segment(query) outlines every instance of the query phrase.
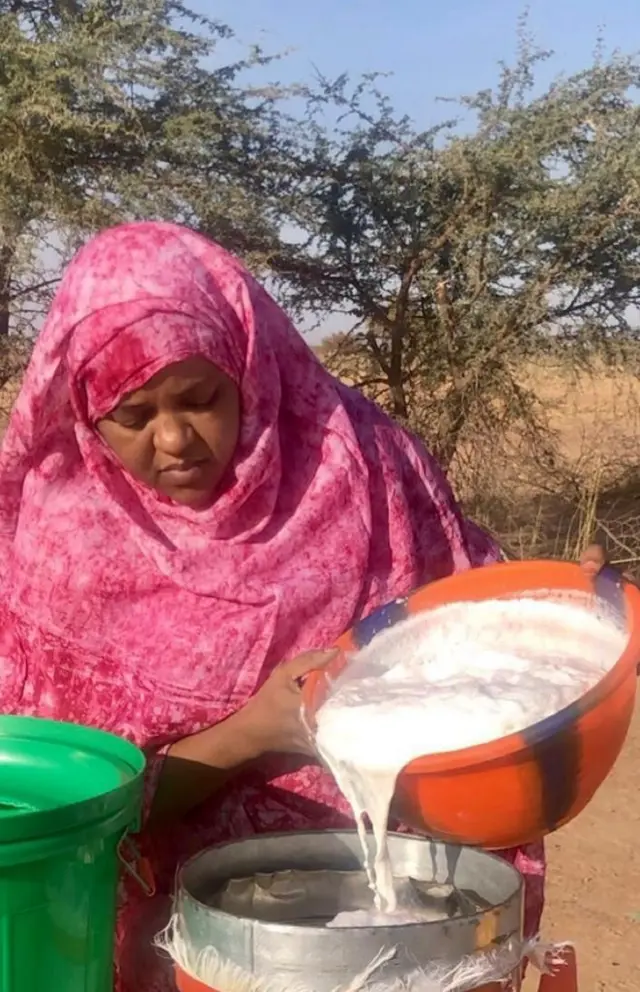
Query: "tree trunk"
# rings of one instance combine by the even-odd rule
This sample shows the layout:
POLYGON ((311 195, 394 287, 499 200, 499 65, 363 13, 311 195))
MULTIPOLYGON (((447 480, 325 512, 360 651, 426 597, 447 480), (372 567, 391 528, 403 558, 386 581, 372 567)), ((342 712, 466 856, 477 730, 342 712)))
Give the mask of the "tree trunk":
POLYGON ((438 422, 437 440, 434 449, 434 454, 437 459, 442 470, 447 475, 450 469, 457 450, 461 435, 467 419, 467 413, 463 385, 456 386, 455 381, 441 403, 441 412, 438 422))
POLYGON ((12 247, 8 245, 4 245, 0 250, 0 337, 4 337, 8 336, 10 328, 11 273, 14 251, 12 247))
POLYGON ((408 417, 408 408, 404 385, 404 343, 405 327, 401 317, 397 314, 391 334, 391 344, 388 379, 393 411, 394 416, 406 421, 408 417))
POLYGON ((404 387, 402 381, 393 381, 389 380, 389 389, 392 402, 392 410, 394 417, 404 420, 408 419, 408 411, 404 387))
POLYGON ((455 311, 450 297, 446 275, 449 268, 449 246, 443 251, 439 267, 443 276, 436 285, 435 294, 436 310, 438 315, 440 337, 450 370, 452 382, 442 402, 434 453, 445 475, 449 472, 466 419, 464 388, 464 379, 456 369, 457 364, 456 349, 456 330, 455 311))

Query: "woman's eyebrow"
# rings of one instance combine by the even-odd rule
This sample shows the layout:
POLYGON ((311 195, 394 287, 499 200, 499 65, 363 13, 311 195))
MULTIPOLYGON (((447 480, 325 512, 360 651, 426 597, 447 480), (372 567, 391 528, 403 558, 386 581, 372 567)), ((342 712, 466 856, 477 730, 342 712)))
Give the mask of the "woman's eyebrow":
POLYGON ((186 383, 179 388, 178 395, 184 395, 200 388, 209 389, 213 390, 213 389, 217 388, 218 383, 210 379, 199 379, 186 383))
MULTIPOLYGON (((175 392, 175 396, 182 397, 200 388, 210 389, 212 391, 218 388, 219 382, 210 378, 200 378, 191 380, 184 380, 177 388, 175 392)), ((118 405, 118 409, 134 408, 137 409, 147 406, 152 405, 153 399, 142 392, 136 392, 124 397, 118 405)))
POLYGON ((150 405, 150 399, 143 397, 136 397, 133 396, 129 397, 125 397, 118 405, 115 409, 122 410, 139 410, 150 405))

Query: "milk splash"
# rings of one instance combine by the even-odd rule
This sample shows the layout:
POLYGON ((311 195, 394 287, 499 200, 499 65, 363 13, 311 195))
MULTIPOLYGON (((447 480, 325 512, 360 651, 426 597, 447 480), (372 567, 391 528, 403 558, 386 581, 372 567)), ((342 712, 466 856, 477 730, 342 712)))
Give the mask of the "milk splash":
MULTIPOLYGON (((585 595, 569 603, 529 598, 452 604, 411 617, 377 636, 370 645, 353 655, 316 714, 315 745, 354 811, 376 908, 360 925, 416 922, 416 910, 395 886, 387 844, 387 824, 397 776, 404 766, 416 758, 481 744, 521 731, 568 706, 599 682, 615 663, 625 647, 627 635, 611 621, 593 613, 593 598, 585 595), (365 813, 372 824, 374 849, 371 857, 364 822, 365 813)), ((359 925, 352 918, 344 925, 359 925)))

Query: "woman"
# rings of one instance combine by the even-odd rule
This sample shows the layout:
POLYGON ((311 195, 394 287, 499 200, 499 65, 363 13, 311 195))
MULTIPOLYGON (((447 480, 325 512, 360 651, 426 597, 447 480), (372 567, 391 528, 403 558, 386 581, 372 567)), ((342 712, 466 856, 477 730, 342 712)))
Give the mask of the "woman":
MULTIPOLYGON (((152 933, 164 922, 177 863, 208 844, 257 832, 336 827, 350 823, 349 812, 330 777, 313 761, 299 723, 299 679, 358 617, 423 583, 499 558, 493 542, 463 519, 444 478, 423 447, 359 394, 341 385, 321 366, 278 306, 234 257, 190 231, 166 224, 138 223, 103 232, 80 251, 66 273, 36 347, 4 441, 0 464, 0 534, 7 567, 0 606, 4 664, 0 685, 2 711, 87 723, 126 736, 145 749, 150 760, 146 791, 151 812, 147 842, 159 896, 146 902, 131 886, 122 909, 117 971, 120 992, 163 992, 171 987, 164 964, 150 949, 152 933)), ((527 876, 527 931, 536 932, 541 912, 544 868, 542 846, 505 853, 527 876)))

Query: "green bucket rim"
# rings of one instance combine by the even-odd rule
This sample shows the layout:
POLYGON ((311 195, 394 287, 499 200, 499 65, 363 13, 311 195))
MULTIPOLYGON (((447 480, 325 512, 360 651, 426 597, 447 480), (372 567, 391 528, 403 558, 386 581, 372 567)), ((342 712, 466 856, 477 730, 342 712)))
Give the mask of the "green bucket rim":
POLYGON ((115 817, 119 823, 118 813, 122 813, 123 829, 138 830, 146 758, 143 753, 135 744, 108 732, 77 724, 47 720, 36 717, 0 716, 0 742, 5 738, 58 745, 65 745, 108 760, 121 767, 128 776, 117 788, 62 806, 40 810, 16 809, 15 814, 5 812, 0 818, 0 845, 38 840, 58 834, 62 843, 66 834, 115 817))

